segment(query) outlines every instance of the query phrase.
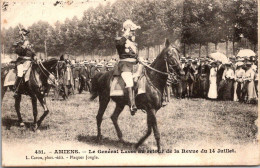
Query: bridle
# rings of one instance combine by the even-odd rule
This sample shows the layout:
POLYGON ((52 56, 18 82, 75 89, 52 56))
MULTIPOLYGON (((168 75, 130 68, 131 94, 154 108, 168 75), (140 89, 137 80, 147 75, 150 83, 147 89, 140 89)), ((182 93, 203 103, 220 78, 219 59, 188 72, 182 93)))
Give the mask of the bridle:
MULTIPOLYGON (((176 71, 172 72, 170 72, 169 67, 168 59, 167 58, 171 56, 172 58, 172 55, 168 55, 166 56, 168 57, 164 58, 166 65, 166 72, 160 71, 154 68, 140 60, 139 61, 141 64, 150 69, 154 71, 163 75, 170 76, 168 75, 173 76, 175 76, 173 77, 177 76, 177 75, 176 71)), ((175 67, 179 66, 176 64, 178 64, 175 58, 175 65, 171 65, 171 67, 175 67)), ((173 46, 171 46, 173 50, 174 49, 178 52, 177 48, 173 46)))
POLYGON ((42 63, 42 61, 38 61, 40 62, 37 62, 37 64, 41 71, 45 76, 46 77, 52 82, 52 84, 56 85, 56 83, 55 81, 60 80, 59 79, 58 66, 59 64, 58 63, 62 61, 56 61, 58 62, 54 64, 50 69, 51 69, 55 68, 57 71, 57 78, 56 76, 56 75, 55 75, 46 69, 46 68, 42 63), (49 75, 53 75, 55 79, 55 80, 54 82, 54 80, 50 78, 49 79, 49 75), (49 74, 44 73, 46 72, 49 74))

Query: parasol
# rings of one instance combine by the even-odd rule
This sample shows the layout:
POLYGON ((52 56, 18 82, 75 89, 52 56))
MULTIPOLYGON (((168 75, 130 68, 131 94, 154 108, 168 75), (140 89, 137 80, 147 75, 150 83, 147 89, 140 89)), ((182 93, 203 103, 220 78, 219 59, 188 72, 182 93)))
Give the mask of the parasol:
POLYGON ((229 60, 226 55, 223 54, 219 52, 215 52, 217 53, 212 53, 208 56, 211 58, 217 61, 219 61, 223 63, 225 63, 229 62, 229 60))
POLYGON ((245 57, 256 56, 255 52, 250 49, 243 49, 239 51, 237 55, 237 57, 245 57))
POLYGON ((1 60, 1 63, 9 63, 13 60, 10 58, 5 58, 1 60))

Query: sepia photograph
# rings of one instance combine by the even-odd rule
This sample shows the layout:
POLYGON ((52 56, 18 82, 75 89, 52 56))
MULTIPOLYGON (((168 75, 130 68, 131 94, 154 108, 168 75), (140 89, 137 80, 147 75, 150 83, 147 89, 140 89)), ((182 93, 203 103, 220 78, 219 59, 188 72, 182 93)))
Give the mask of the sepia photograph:
POLYGON ((25 166, 198 166, 251 166, 260 165, 258 99, 258 0, 253 0, 1 0, 1 115, 2 167, 25 166))

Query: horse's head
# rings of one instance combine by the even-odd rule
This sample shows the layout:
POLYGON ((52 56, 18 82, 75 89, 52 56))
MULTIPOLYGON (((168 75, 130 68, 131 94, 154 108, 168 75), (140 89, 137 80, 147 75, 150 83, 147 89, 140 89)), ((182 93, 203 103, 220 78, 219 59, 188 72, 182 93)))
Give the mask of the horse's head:
POLYGON ((176 40, 175 44, 171 44, 167 38, 165 42, 164 55, 163 53, 164 58, 168 65, 169 71, 172 73, 176 72, 177 74, 181 75, 185 74, 184 73, 181 67, 179 51, 178 51, 177 47, 179 44, 178 40, 177 42, 176 40))
POLYGON ((43 73, 47 75, 52 74, 54 74, 57 78, 57 76, 61 76, 63 75, 65 70, 66 70, 66 62, 62 59, 51 58, 51 59, 44 61, 42 63, 40 67, 40 68, 43 72, 43 73))

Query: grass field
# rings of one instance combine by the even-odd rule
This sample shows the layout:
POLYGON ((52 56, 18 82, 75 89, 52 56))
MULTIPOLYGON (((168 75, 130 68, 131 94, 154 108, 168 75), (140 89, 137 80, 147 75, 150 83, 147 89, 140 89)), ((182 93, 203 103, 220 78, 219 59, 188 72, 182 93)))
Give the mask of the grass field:
MULTIPOLYGON (((258 129, 256 125, 256 119, 258 118, 257 109, 257 105, 243 104, 237 102, 227 101, 213 101, 201 99, 174 99, 173 97, 168 105, 157 112, 158 126, 160 131, 162 147, 166 149, 186 145, 200 145, 213 143, 241 145, 251 143, 256 141, 258 129)), ((87 144, 97 146, 101 145, 95 143, 96 129, 96 116, 98 108, 98 99, 92 102, 89 101, 89 93, 78 94, 70 96, 68 101, 55 100, 51 101, 52 96, 47 97, 47 102, 50 112, 40 128, 38 133, 32 131, 29 124, 33 122, 32 108, 30 98, 26 96, 22 96, 21 111, 26 126, 21 128, 17 124, 17 117, 14 107, 14 100, 11 92, 7 92, 2 104, 2 138, 4 142, 17 143, 20 141, 28 143, 51 141, 55 142, 66 141, 87 144)), ((122 131, 124 140, 128 143, 122 144, 118 142, 116 133, 110 117, 116 105, 111 101, 103 118, 102 128, 103 140, 101 144, 105 146, 111 146, 121 148, 128 147, 137 142, 144 134, 147 128, 146 123, 146 114, 139 110, 135 116, 131 116, 127 106, 119 118, 119 125, 122 131)), ((157 145, 152 134, 141 148, 151 148, 157 145)), ((39 117, 43 112, 43 108, 38 104, 39 117)))

